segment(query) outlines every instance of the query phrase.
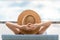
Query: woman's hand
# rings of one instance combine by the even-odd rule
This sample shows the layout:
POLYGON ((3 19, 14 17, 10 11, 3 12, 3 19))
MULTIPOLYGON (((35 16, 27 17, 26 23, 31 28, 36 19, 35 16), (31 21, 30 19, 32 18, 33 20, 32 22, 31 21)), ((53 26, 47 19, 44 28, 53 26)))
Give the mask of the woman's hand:
POLYGON ((28 23, 27 25, 18 25, 18 24, 15 24, 10 22, 6 22, 6 24, 8 26, 8 28, 10 28, 15 34, 19 34, 20 32, 21 34, 37 34, 38 33, 38 34, 41 34, 44 33, 44 31, 46 31, 46 29, 50 26, 51 22, 42 23, 42 24, 31 24, 31 23, 28 23), (17 29, 19 29, 17 30, 17 29), (43 27, 42 26, 43 26, 43 27), (42 27, 42 28, 41 27, 42 27))

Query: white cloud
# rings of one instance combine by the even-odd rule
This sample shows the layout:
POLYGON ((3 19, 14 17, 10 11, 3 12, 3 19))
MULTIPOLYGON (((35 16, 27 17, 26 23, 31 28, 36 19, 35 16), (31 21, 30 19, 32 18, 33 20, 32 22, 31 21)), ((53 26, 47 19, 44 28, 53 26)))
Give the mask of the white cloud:
POLYGON ((38 13, 44 21, 45 19, 48 20, 55 20, 56 18, 56 20, 60 18, 60 15, 57 10, 54 9, 56 8, 60 8, 60 2, 56 2, 44 1, 37 1, 39 2, 35 1, 29 1, 32 3, 30 3, 26 6, 22 7, 18 6, 14 7, 9 7, 10 5, 16 2, 17 3, 19 4, 21 2, 22 3, 24 1, 17 2, 19 1, 13 1, 15 2, 12 1, 7 2, 9 1, 4 2, 6 1, 1 1, 0 4, 1 8, 0 6, 1 10, 0 8, 0 15, 4 16, 6 19, 7 20, 16 20, 16 18, 18 15, 18 13, 19 15, 21 11, 22 12, 24 10, 28 9, 35 10, 37 13, 38 11, 38 13), (41 8, 38 7, 38 8, 35 7, 41 4, 42 5, 45 5, 41 8), (57 6, 56 7, 56 5, 57 5, 57 6))

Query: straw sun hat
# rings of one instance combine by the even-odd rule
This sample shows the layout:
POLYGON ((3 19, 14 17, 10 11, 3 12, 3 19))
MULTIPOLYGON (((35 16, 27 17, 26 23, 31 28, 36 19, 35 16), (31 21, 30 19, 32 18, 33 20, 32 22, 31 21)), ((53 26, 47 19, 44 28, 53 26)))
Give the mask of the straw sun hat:
POLYGON ((20 25, 24 25, 30 23, 34 24, 37 23, 41 23, 41 21, 40 17, 35 11, 31 10, 26 10, 22 12, 18 17, 17 23, 20 25))

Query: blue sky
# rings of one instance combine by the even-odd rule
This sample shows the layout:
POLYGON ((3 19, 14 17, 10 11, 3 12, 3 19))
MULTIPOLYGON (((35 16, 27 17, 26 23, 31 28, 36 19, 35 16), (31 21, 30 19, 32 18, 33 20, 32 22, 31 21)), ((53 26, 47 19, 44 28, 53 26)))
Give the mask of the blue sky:
POLYGON ((24 7, 25 5, 25 7, 30 3, 32 2, 26 1, 20 1, 19 3, 17 2, 12 2, 14 3, 9 6, 12 7, 24 7))
POLYGON ((59 21, 60 19, 60 1, 0 1, 0 20, 4 20, 8 21, 8 20, 12 21, 16 21, 19 14, 23 11, 29 9, 36 11, 41 17, 42 20, 46 20, 59 21))

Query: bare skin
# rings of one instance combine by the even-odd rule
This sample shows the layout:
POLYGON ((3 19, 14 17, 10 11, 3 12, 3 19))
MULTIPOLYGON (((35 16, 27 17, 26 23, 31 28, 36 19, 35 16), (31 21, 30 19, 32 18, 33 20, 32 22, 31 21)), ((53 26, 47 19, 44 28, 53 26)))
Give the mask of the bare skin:
POLYGON ((51 22, 49 22, 38 24, 33 24, 29 23, 26 25, 20 25, 9 22, 6 22, 7 27, 11 29, 15 34, 43 34, 46 30, 51 24, 51 22), (18 29, 18 30, 17 31, 17 29, 18 29))

